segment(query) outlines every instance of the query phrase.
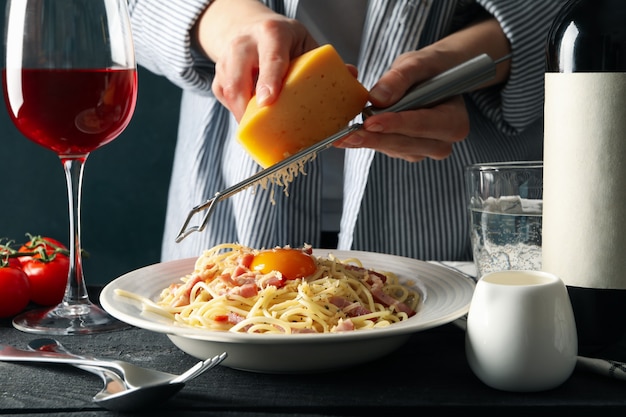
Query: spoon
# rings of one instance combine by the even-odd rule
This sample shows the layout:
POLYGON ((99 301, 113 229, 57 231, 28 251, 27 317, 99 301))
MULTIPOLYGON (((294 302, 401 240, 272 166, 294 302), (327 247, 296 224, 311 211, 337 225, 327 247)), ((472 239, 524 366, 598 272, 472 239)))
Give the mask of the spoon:
POLYGON ((91 358, 72 354, 55 339, 38 339, 29 343, 30 351, 23 350, 0 344, 0 360, 8 361, 60 363, 70 364, 100 376, 106 386, 93 397, 93 401, 104 408, 116 411, 130 411, 150 407, 164 401, 179 391, 187 382, 223 361, 227 355, 223 353, 205 361, 200 362, 181 375, 175 375, 154 370, 142 368, 123 361, 91 358))
MULTIPOLYGON (((141 408, 146 408, 145 402, 151 401, 151 404, 157 404, 175 394, 185 385, 181 382, 175 383, 153 385, 145 387, 141 389, 132 385, 122 378, 114 371, 108 368, 100 366, 82 365, 72 365, 78 368, 97 375, 102 379, 105 387, 93 397, 93 401, 104 408, 115 411, 131 411, 141 408), (158 398, 162 401, 154 402, 150 398, 158 398)), ((29 349, 36 351, 65 353, 80 358, 93 359, 72 354, 68 349, 55 339, 36 339, 28 343, 29 349)))
MULTIPOLYGON (((120 372, 122 378, 115 372, 105 366, 74 365, 86 371, 91 372, 101 377, 105 385, 103 389, 94 396, 93 401, 104 408, 116 411, 129 411, 144 408, 148 405, 155 405, 167 399, 176 393, 189 381, 215 366, 225 359, 227 355, 225 353, 198 363, 179 376, 140 367, 121 361, 103 360, 112 364, 114 368, 120 372)), ((72 353, 56 339, 34 339, 28 345, 31 350, 42 352, 59 352, 78 359, 98 361, 104 361, 93 357, 77 355, 72 353)))

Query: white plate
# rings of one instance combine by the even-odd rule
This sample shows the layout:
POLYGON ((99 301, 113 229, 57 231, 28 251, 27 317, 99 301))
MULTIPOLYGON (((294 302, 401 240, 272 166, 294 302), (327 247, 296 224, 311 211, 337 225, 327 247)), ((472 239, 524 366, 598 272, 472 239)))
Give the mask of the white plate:
POLYGON ((326 256, 331 252, 340 259, 358 258, 365 267, 396 273, 402 282, 419 280, 425 298, 417 314, 406 321, 394 324, 386 328, 338 333, 277 335, 273 334, 247 334, 186 328, 160 316, 143 313, 139 302, 114 294, 118 288, 155 300, 163 289, 193 271, 196 258, 192 258, 151 265, 128 273, 109 283, 102 291, 100 300, 105 310, 118 319, 134 326, 166 334, 175 345, 185 352, 200 359, 205 359, 226 351, 229 357, 221 364, 232 368, 267 373, 297 373, 325 371, 354 365, 382 357, 404 344, 413 333, 448 323, 467 313, 474 288, 474 281, 448 268, 404 257, 358 251, 314 250, 316 256, 326 256))

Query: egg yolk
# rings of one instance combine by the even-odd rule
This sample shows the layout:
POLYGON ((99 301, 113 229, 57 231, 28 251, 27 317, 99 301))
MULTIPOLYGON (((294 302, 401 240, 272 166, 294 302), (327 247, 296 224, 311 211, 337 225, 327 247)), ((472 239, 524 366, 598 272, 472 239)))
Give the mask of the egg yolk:
POLYGON ((313 257, 296 249, 288 249, 283 248, 263 251, 256 254, 249 268, 254 271, 258 271, 265 274, 275 271, 282 273, 283 278, 288 280, 305 277, 312 274, 316 271, 317 267, 313 257))

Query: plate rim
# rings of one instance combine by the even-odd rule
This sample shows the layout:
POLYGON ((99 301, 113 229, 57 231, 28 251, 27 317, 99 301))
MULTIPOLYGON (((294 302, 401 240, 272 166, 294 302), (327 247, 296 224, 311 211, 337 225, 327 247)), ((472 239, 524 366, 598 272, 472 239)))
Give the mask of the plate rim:
MULTIPOLYGON (((439 264, 396 255, 353 250, 323 249, 314 249, 314 256, 326 256, 331 253, 339 259, 356 258, 365 264, 372 263, 372 258, 393 260, 400 264, 411 264, 418 266, 415 277, 400 276, 401 280, 419 280, 427 292, 421 311, 428 306, 428 291, 432 286, 432 279, 442 279, 448 283, 455 281, 463 290, 464 298, 458 302, 444 315, 421 322, 418 314, 410 319, 384 328, 335 333, 295 334, 253 334, 180 327, 160 321, 155 321, 143 316, 138 302, 129 300, 114 301, 118 296, 113 292, 127 281, 133 280, 135 276, 147 273, 166 267, 189 265, 191 271, 198 257, 186 258, 152 264, 130 271, 114 279, 105 286, 100 294, 100 303, 108 313, 119 320, 136 327, 164 334, 172 334, 200 341, 227 343, 288 344, 337 342, 341 340, 350 341, 412 334, 449 323, 467 314, 475 285, 475 281, 459 272, 439 264), (135 316, 131 316, 118 308, 117 304, 122 303, 133 304, 135 316), (432 276, 424 277, 424 270, 432 276)), ((375 269, 382 270, 395 269, 376 264, 375 269)), ((180 276, 171 278, 174 283, 180 276)), ((164 286, 153 290, 162 290, 164 286)))

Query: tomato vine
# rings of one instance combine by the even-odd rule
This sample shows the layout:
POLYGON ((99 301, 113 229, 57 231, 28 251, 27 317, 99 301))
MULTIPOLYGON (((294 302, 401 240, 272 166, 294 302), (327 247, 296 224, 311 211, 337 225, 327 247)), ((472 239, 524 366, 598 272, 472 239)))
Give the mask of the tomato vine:
POLYGON ((16 241, 5 238, 0 238, 0 267, 5 267, 10 265, 10 260, 26 256, 33 257, 39 261, 45 263, 51 262, 56 258, 58 254, 69 256, 69 250, 50 241, 41 236, 27 233, 26 236, 30 239, 27 243, 19 245, 19 249, 15 249, 16 241))

